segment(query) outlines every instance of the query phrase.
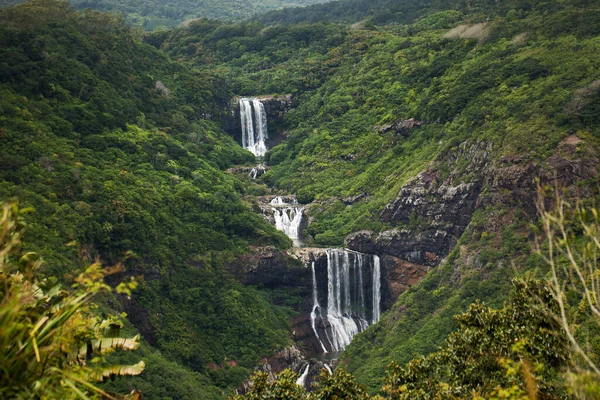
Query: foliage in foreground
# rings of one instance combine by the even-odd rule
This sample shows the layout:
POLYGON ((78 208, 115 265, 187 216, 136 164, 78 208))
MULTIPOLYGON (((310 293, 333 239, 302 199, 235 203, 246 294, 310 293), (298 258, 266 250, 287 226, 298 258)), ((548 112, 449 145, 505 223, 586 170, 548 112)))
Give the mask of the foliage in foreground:
MULTIPOLYGON (((201 387, 208 398, 222 398, 221 391, 239 385, 259 359, 286 345, 288 329, 284 312, 271 305, 263 293, 238 283, 225 269, 225 264, 252 245, 290 246, 290 240, 242 202, 240 181, 222 170, 254 158, 219 129, 217 122, 231 93, 213 74, 179 65, 151 46, 141 43, 135 32, 118 17, 89 10, 80 13, 63 1, 37 0, 0 10, 0 200, 16 198, 22 205, 36 209, 23 238, 25 250, 43 254, 46 262, 40 272, 61 280, 82 262, 78 250, 66 244, 74 240, 81 245, 89 262, 99 257, 110 265, 130 254, 124 265, 129 273, 146 275, 132 298, 147 311, 157 341, 150 343, 160 350, 144 359, 148 362, 159 358, 162 368, 148 368, 142 376, 127 379, 118 389, 126 389, 130 379, 143 383, 147 393, 164 393, 163 388, 178 385, 178 378, 164 370, 184 371, 193 388, 201 387), (213 369, 210 365, 225 366, 225 359, 236 361, 236 367, 213 369)), ((171 397, 182 399, 189 394, 174 390, 171 397)))
MULTIPOLYGON (((2 206, 0 220, 0 307, 0 348, 2 352, 0 358, 0 397, 23 399, 35 398, 48 399, 58 398, 64 399, 97 397, 115 398, 97 387, 93 382, 120 375, 138 375, 144 370, 144 362, 127 366, 105 364, 102 355, 115 350, 135 350, 139 344, 139 336, 129 339, 118 337, 120 326, 116 320, 103 320, 94 314, 91 300, 96 294, 112 290, 102 280, 107 272, 98 264, 93 264, 75 278, 73 288, 69 290, 64 288, 54 279, 39 279, 36 273, 42 262, 35 253, 22 254, 20 250, 22 234, 25 226, 22 215, 26 210, 19 210, 15 203, 2 206)), ((133 284, 117 286, 118 292, 129 292, 133 284)))
MULTIPOLYGON (((558 322, 542 308, 542 304, 554 312, 558 312, 558 305, 548 285, 544 282, 515 280, 515 291, 502 309, 493 309, 478 303, 473 303, 467 312, 456 317, 460 328, 448 337, 444 347, 425 357, 416 358, 403 367, 393 363, 389 366, 382 386, 379 390, 383 398, 398 400, 404 399, 513 398, 550 399, 559 398, 567 392, 559 375, 569 363, 570 359, 568 342, 558 322)), ((266 374, 259 373, 254 375, 254 385, 245 398, 252 399, 365 399, 370 397, 365 388, 355 382, 354 377, 338 368, 332 377, 326 370, 322 371, 319 384, 313 393, 308 393, 295 383, 296 376, 288 371, 279 374, 275 380, 269 381, 266 374)))
POLYGON ((357 383, 352 375, 340 369, 336 370, 332 376, 326 369, 322 369, 319 378, 320 382, 313 392, 309 393, 301 386, 296 383, 298 376, 290 370, 286 369, 274 377, 274 379, 270 379, 268 374, 261 372, 255 373, 252 377, 252 386, 244 396, 236 395, 229 400, 241 400, 246 399, 253 400, 268 399, 275 400, 279 399, 294 400, 333 400, 338 399, 353 400, 366 399, 370 397, 363 386, 357 383))

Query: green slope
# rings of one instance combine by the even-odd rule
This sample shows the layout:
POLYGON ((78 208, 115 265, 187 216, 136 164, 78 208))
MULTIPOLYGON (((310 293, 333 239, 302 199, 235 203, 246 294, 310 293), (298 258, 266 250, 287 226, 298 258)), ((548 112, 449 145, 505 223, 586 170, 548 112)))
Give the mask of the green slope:
MULTIPOLYGON (((245 19, 253 15, 283 8, 305 6, 325 2, 329 0, 175 0, 165 1, 149 0, 145 1, 137 0, 71 0, 70 3, 81 10, 88 8, 105 12, 122 13, 128 22, 142 27, 147 30, 175 26, 185 21, 200 18, 206 18, 231 21, 245 19)), ((22 2, 22 0, 0 0, 0 7, 22 2)))
MULTIPOLYGON (((143 44, 119 18, 95 12, 78 13, 62 2, 36 1, 0 10, 0 199, 17 199, 22 205, 36 208, 26 238, 26 249, 36 251, 46 259, 46 274, 62 277, 82 263, 79 258, 89 261, 98 257, 108 264, 124 260, 128 273, 145 275, 145 281, 134 297, 147 311, 149 321, 154 327, 154 343, 166 360, 202 374, 194 385, 225 388, 237 385, 258 359, 287 344, 288 327, 283 314, 268 303, 265 294, 242 286, 223 270, 224 263, 254 244, 287 248, 291 242, 241 201, 242 184, 223 170, 233 164, 254 160, 252 155, 239 147, 214 122, 206 119, 207 113, 218 119, 229 97, 214 76, 178 65, 150 46, 143 44), (224 359, 235 360, 237 366, 215 372, 207 364, 221 365, 224 359)), ((151 367, 141 379, 154 386, 151 367)))
MULTIPOLYGON (((340 246, 347 234, 361 229, 416 228, 430 225, 431 221, 416 218, 407 223, 381 222, 381 211, 398 196, 399 189, 420 172, 429 169, 454 178, 453 184, 469 183, 474 173, 463 173, 469 164, 460 148, 461 143, 490 145, 489 165, 517 159, 521 165, 534 163, 548 169, 547 161, 562 140, 575 132, 584 142, 573 156, 593 166, 600 138, 599 55, 600 9, 592 2, 475 2, 470 10, 461 3, 441 2, 409 12, 410 2, 395 4, 408 14, 385 13, 388 19, 370 19, 385 26, 375 29, 318 23, 313 25, 305 21, 328 20, 347 22, 365 19, 364 2, 350 1, 276 13, 290 18, 278 20, 267 15, 262 21, 290 23, 273 27, 248 24, 223 28, 218 47, 210 44, 216 28, 196 25, 160 38, 156 45, 198 66, 207 61, 210 68, 225 70, 239 94, 295 92, 300 105, 284 117, 287 139, 266 155, 272 169, 262 178, 273 186, 298 194, 304 201, 318 200, 310 209, 311 224, 305 232, 314 244, 340 246), (325 25, 331 30, 318 41, 290 42, 298 46, 283 59, 278 51, 289 43, 290 33, 312 28, 320 33, 325 25), (412 118, 422 122, 421 127, 409 131, 405 136, 379 130, 381 126, 412 118), (324 11, 355 4, 357 17, 334 17, 324 11), (340 200, 367 192, 369 197, 350 206, 340 200), (293 84, 308 76, 315 77, 315 86, 293 84), (323 50, 318 44, 335 36, 341 38, 323 50), (184 51, 187 43, 200 43, 199 52, 184 51), (306 71, 308 65, 329 66, 323 74, 316 68, 306 71), (320 17, 313 19, 305 16, 312 10, 320 17)), ((546 269, 529 252, 531 205, 513 201, 509 191, 482 198, 491 205, 478 211, 446 262, 432 271, 422 282, 403 295, 381 322, 356 338, 343 357, 342 364, 372 389, 380 387, 387 364, 393 360, 403 363, 418 355, 433 352, 456 326, 451 318, 477 299, 499 307, 509 293, 515 264, 519 274, 533 271, 542 277, 546 269)), ((596 181, 583 181, 580 188, 595 188, 596 181)), ((536 186, 532 184, 526 189, 532 195, 536 186)), ((372 6, 391 3, 369 2, 372 6)))

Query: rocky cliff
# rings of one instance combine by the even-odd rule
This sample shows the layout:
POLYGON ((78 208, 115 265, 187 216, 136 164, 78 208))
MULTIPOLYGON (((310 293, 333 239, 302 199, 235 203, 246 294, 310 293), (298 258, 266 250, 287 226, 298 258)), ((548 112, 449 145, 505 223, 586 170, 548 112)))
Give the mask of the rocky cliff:
POLYGON ((465 142, 454 151, 449 151, 428 169, 419 174, 401 189, 395 201, 387 205, 379 217, 394 228, 382 232, 360 231, 347 235, 344 246, 357 251, 380 255, 384 261, 387 285, 386 299, 394 299, 405 289, 418 281, 430 268, 439 264, 457 244, 459 239, 469 226, 476 211, 508 209, 507 213, 491 212, 488 221, 474 230, 498 232, 500 236, 502 228, 513 221, 515 213, 522 210, 529 220, 534 220, 536 213, 537 183, 551 185, 558 184, 573 198, 589 196, 590 185, 577 185, 582 181, 594 179, 598 176, 598 160, 594 149, 586 148, 585 143, 575 135, 571 135, 561 142, 550 156, 542 162, 534 162, 524 156, 518 157, 507 155, 492 160, 492 145, 484 142, 475 143, 465 142))

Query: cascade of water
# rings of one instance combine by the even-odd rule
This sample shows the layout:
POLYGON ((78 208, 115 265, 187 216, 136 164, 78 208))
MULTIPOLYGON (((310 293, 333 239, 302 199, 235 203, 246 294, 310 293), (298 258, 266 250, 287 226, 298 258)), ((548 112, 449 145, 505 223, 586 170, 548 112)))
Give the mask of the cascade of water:
POLYGON ((281 210, 275 208, 274 215, 277 229, 283 231, 286 235, 292 239, 300 239, 300 227, 302 220, 303 212, 303 208, 294 207, 292 208, 288 208, 281 210))
POLYGON ((249 174, 248 174, 251 179, 256 179, 260 176, 264 174, 266 171, 266 169, 264 165, 263 164, 259 164, 251 170, 249 174))
POLYGON ((239 101, 242 132, 242 146, 246 149, 252 151, 254 148, 254 143, 255 139, 252 109, 249 99, 240 99, 239 101))
POLYGON ((318 311, 318 317, 322 319, 321 312, 321 308, 318 301, 317 283, 315 269, 315 265, 314 260, 311 264, 312 272, 313 301, 313 308, 311 312, 311 325, 314 333, 324 353, 328 353, 323 343, 320 338, 316 328, 317 313, 318 311))
POLYGON ((294 199, 287 200, 280 196, 278 196, 269 201, 274 211, 275 226, 279 230, 283 231, 289 237, 294 240, 298 241, 300 237, 301 226, 303 218, 304 208, 297 206, 298 202, 294 199))
POLYGON ((324 366, 326 368, 330 375, 333 375, 333 372, 331 368, 328 364, 325 363, 324 366))
POLYGON ((380 261, 379 257, 375 255, 374 258, 373 281, 373 318, 372 323, 378 322, 380 318, 380 310, 381 292, 380 294, 381 286, 381 272, 380 261))
POLYGON ((266 112, 263 103, 258 99, 252 99, 252 105, 253 105, 256 123, 256 134, 257 134, 254 154, 261 157, 265 155, 267 151, 266 145, 266 141, 268 138, 267 123, 266 112))
MULTIPOLYGON (((272 205, 283 205, 287 204, 283 198, 284 197, 278 196, 274 198, 270 201, 271 206, 272 205)), ((296 201, 294 200, 293 199, 292 204, 296 204, 296 201)))
POLYGON ((328 296, 327 319, 330 325, 331 333, 331 346, 334 351, 341 351, 349 344, 353 336, 360 331, 351 314, 351 310, 346 309, 346 302, 342 303, 342 296, 346 296, 349 274, 346 267, 348 267, 344 261, 348 261, 343 252, 332 250, 327 250, 328 267, 328 296))
POLYGON ((380 316, 381 288, 381 269, 379 257, 345 250, 329 249, 327 253, 327 307, 325 313, 318 302, 317 281, 314 263, 312 264, 313 280, 313 308, 311 314, 311 323, 315 334, 324 352, 328 349, 334 352, 342 351, 350 342, 354 335, 365 330, 370 324, 378 321, 380 316), (372 292, 371 314, 367 314, 365 290, 365 285, 371 283, 368 279, 372 280, 372 292), (323 322, 325 338, 318 334, 317 328, 317 322, 320 317, 323 322))
POLYGON ((297 380, 297 385, 299 385, 303 387, 305 386, 305 382, 308 375, 310 364, 307 364, 302 374, 297 380))
POLYGON ((242 135, 242 146, 246 149, 252 152, 255 156, 260 157, 264 156, 267 151, 266 142, 268 138, 266 113, 263 105, 258 98, 253 99, 243 98, 239 100, 242 135))

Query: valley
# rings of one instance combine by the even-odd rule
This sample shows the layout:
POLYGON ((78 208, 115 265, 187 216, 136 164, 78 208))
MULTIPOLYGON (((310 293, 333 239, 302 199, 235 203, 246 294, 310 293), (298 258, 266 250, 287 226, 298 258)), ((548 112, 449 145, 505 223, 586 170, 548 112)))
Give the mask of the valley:
MULTIPOLYGON (((593 366, 600 362, 594 307, 580 287, 594 278, 593 240, 597 218, 592 210, 598 198, 600 123, 600 7, 590 1, 386 1, 343 0, 249 17, 247 13, 216 20, 201 18, 173 26, 190 12, 170 16, 169 28, 145 32, 129 25, 141 10, 132 2, 128 22, 114 14, 77 9, 62 1, 32 0, 0 9, 0 200, 36 210, 23 216, 23 242, 7 263, 33 251, 44 259, 38 277, 72 287, 74 273, 96 262, 123 268, 103 280, 115 290, 97 294, 93 313, 99 317, 126 313, 120 323, 126 336, 141 335, 137 352, 114 352, 97 361, 107 365, 145 363, 145 372, 108 379, 99 385, 108 393, 123 394, 135 389, 150 399, 280 398, 309 399, 384 397, 389 399, 478 398, 583 398, 576 390, 597 390, 593 366), (561 266, 558 276, 570 276, 568 244, 591 271, 582 282, 569 282, 564 323, 549 316, 562 292, 551 285, 557 274, 547 255, 561 266), (557 229, 549 209, 565 200, 564 240, 544 236, 545 228, 557 229), (565 326, 573 326, 589 363, 565 334, 565 326), (120 281, 138 281, 130 295, 115 293, 120 281), (515 397, 499 397, 509 387, 515 397)), ((148 2, 148 17, 161 10, 148 2)))

